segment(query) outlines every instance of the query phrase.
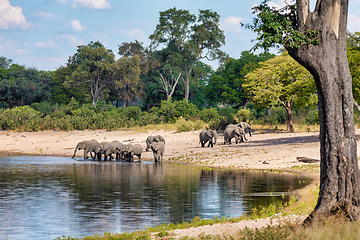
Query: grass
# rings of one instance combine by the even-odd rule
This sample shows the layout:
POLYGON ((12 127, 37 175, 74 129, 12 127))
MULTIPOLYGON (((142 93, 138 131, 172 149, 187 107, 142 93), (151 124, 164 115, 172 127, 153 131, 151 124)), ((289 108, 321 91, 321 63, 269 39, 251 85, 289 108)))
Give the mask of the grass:
MULTIPOLYGON (((261 132, 286 132, 287 130, 287 126, 286 124, 270 125, 269 124, 261 125, 254 124, 250 126, 252 126, 252 129, 258 129, 260 133, 261 132)), ((312 125, 298 124, 294 124, 295 133, 296 132, 315 132, 320 130, 320 129, 319 125, 312 125)))

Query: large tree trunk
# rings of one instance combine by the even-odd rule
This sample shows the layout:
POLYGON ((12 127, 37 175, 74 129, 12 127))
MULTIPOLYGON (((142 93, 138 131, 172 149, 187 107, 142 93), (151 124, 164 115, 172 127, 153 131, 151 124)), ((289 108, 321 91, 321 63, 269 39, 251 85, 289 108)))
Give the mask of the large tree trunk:
POLYGON ((327 216, 342 211, 352 220, 359 220, 360 197, 359 188, 359 172, 357 156, 357 146, 355 138, 355 130, 353 114, 353 107, 352 84, 347 58, 346 36, 348 0, 318 0, 314 12, 309 12, 309 0, 297 0, 298 31, 314 30, 321 29, 318 45, 304 45, 296 49, 287 48, 291 56, 311 72, 316 82, 319 102, 319 108, 321 156, 320 173, 320 190, 317 205, 308 220, 315 216, 327 216))

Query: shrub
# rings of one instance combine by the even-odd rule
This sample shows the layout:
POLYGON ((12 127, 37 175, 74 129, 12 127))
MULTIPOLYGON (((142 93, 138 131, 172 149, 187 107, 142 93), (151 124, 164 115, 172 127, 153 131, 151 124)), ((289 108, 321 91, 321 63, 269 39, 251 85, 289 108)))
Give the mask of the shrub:
POLYGON ((49 102, 47 102, 43 101, 45 102, 36 103, 32 103, 31 106, 34 109, 42 113, 44 116, 49 115, 56 109, 57 105, 53 105, 49 102))
POLYGON ((310 110, 305 118, 306 123, 309 124, 319 124, 319 115, 318 111, 314 109, 315 110, 310 110))
POLYGON ((0 118, 1 128, 4 130, 18 130, 22 131, 33 130, 39 130, 39 121, 42 116, 42 114, 29 106, 23 106, 19 107, 16 107, 11 109, 7 109, 3 111, 0 118))
POLYGON ((220 115, 217 109, 212 107, 208 109, 202 109, 198 114, 201 120, 207 123, 208 123, 213 120, 219 119, 220 117, 220 115))
POLYGON ((237 122, 249 122, 249 117, 251 113, 249 109, 240 109, 236 114, 235 118, 237 119, 237 122))
POLYGON ((191 131, 193 129, 193 125, 191 121, 187 121, 185 118, 181 117, 176 121, 175 125, 178 132, 184 132, 191 131))
POLYGON ((268 117, 267 122, 267 123, 275 125, 278 124, 282 124, 286 123, 287 120, 286 111, 283 107, 273 107, 270 112, 271 112, 271 115, 268 117))
POLYGON ((125 109, 125 113, 128 119, 133 119, 133 121, 136 121, 140 119, 141 115, 141 111, 140 107, 134 106, 130 106, 125 109))

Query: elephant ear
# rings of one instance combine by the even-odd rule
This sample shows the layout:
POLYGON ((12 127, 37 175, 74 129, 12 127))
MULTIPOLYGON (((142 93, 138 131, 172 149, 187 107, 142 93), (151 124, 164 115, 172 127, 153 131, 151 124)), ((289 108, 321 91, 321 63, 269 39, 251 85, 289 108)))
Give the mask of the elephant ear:
POLYGON ((205 133, 206 136, 210 138, 212 137, 212 133, 211 130, 207 130, 205 133))
POLYGON ((234 128, 234 130, 239 136, 240 134, 240 128, 234 128))

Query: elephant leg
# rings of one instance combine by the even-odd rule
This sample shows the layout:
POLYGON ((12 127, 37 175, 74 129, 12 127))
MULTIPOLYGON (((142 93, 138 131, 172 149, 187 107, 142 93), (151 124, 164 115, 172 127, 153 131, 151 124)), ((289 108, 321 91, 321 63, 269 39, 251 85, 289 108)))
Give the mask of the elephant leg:
POLYGON ((84 150, 84 159, 88 159, 87 152, 88 154, 88 151, 86 147, 84 150))

